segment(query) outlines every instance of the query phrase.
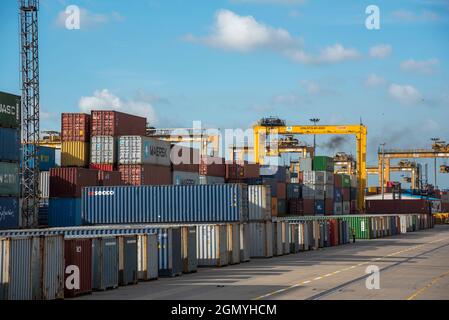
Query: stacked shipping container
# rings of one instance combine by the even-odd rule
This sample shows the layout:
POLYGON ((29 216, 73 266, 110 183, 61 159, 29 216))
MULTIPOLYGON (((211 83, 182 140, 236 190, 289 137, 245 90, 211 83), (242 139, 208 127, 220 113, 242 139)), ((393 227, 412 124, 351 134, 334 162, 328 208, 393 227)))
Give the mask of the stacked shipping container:
POLYGON ((20 97, 15 95, 8 94, 0 92, 0 229, 11 228, 16 228, 20 226, 20 204, 19 197, 20 193, 19 186, 20 132, 20 97))

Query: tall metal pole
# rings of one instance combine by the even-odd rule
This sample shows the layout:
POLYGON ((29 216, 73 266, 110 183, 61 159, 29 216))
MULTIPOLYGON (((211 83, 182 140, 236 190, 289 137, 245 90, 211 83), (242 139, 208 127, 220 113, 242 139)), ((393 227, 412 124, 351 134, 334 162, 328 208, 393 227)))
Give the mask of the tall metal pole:
POLYGON ((434 143, 433 148, 435 153, 434 162, 434 188, 437 189, 437 166, 436 147, 437 147, 436 144, 440 139, 438 138, 431 138, 431 139, 434 143))
POLYGON ((39 191, 39 126, 39 68, 38 45, 38 20, 39 0, 19 0, 20 12, 21 63, 22 98, 21 102, 22 128, 22 167, 21 171, 22 191, 22 227, 35 227, 38 223, 39 191))
POLYGON ((384 200, 384 170, 385 156, 384 158, 385 153, 384 146, 385 148, 385 143, 382 143, 381 145, 382 151, 382 155, 381 172, 381 190, 382 200, 384 200))
MULTIPOLYGON (((317 124, 320 120, 319 118, 318 118, 313 118, 309 120, 314 123, 315 127, 317 124)), ((313 146, 314 150, 314 154, 316 154, 315 150, 316 148, 316 135, 314 134, 313 146)))

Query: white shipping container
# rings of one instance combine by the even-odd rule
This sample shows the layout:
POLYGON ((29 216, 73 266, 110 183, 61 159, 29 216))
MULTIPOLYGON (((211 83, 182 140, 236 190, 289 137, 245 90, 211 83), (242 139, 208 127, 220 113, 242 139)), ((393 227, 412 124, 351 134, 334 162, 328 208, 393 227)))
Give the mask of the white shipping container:
POLYGON ((263 221, 271 219, 271 187, 267 185, 248 185, 248 191, 249 221, 263 221))
POLYGON ((270 220, 265 222, 251 222, 248 224, 250 232, 250 254, 251 258, 269 258, 273 256, 273 230, 272 226, 273 224, 270 220))
POLYGON ((356 175, 351 175, 350 177, 351 181, 350 182, 350 186, 353 188, 357 188, 358 184, 357 178, 356 175))
POLYGON ((240 263, 240 231, 239 224, 237 223, 232 223, 234 224, 229 224, 227 227, 227 242, 228 258, 229 264, 236 264, 240 263))
POLYGON ((228 255, 227 225, 197 225, 197 248, 198 266, 224 266, 229 264, 228 255))
POLYGON ((300 171, 312 171, 312 158, 300 158, 299 163, 300 161, 300 171))
POLYGON ((117 141, 115 137, 109 136, 93 136, 91 139, 91 153, 90 162, 94 164, 112 164, 116 163, 117 155, 117 141))
POLYGON ((199 178, 199 174, 200 173, 196 172, 195 172, 173 171, 173 185, 197 185, 200 183, 199 178))
POLYGON ((164 166, 170 166, 171 162, 170 160, 171 146, 169 142, 163 141, 148 137, 138 136, 121 136, 119 139, 119 164, 148 164, 164 166))
POLYGON ((48 199, 49 197, 50 176, 50 175, 49 171, 41 171, 40 174, 39 188, 40 194, 42 199, 48 199))
POLYGON ((321 171, 303 171, 303 180, 304 184, 324 184, 325 182, 325 173, 327 172, 321 171))
POLYGON ((315 198, 315 192, 314 185, 304 184, 302 190, 302 195, 303 199, 310 200, 316 199, 315 198))
POLYGON ((225 179, 226 178, 222 177, 206 176, 200 175, 199 180, 201 185, 210 185, 221 184, 225 184, 225 179))
POLYGON ((342 202, 335 202, 334 205, 334 215, 342 215, 343 213, 343 206, 342 202))
POLYGON ((342 212, 343 215, 349 215, 350 213, 350 201, 343 201, 342 212))

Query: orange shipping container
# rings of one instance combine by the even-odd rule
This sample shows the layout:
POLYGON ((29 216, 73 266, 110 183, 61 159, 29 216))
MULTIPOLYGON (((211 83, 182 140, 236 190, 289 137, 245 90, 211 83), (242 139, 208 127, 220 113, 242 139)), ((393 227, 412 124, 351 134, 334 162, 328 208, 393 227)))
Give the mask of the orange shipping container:
POLYGON ((277 198, 273 197, 272 196, 271 203, 271 212, 273 217, 279 216, 278 215, 278 202, 277 198))

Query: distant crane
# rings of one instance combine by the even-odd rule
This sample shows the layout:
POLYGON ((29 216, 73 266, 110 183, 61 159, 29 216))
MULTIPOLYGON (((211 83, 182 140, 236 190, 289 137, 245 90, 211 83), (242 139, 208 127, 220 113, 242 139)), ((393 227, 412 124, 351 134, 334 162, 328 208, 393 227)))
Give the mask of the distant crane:
POLYGON ((39 94, 39 67, 38 44, 38 20, 39 0, 19 0, 20 19, 21 59, 21 67, 22 97, 21 101, 22 129, 22 167, 21 171, 22 181, 22 227, 34 227, 38 224, 39 190, 39 104, 40 97, 39 94))

